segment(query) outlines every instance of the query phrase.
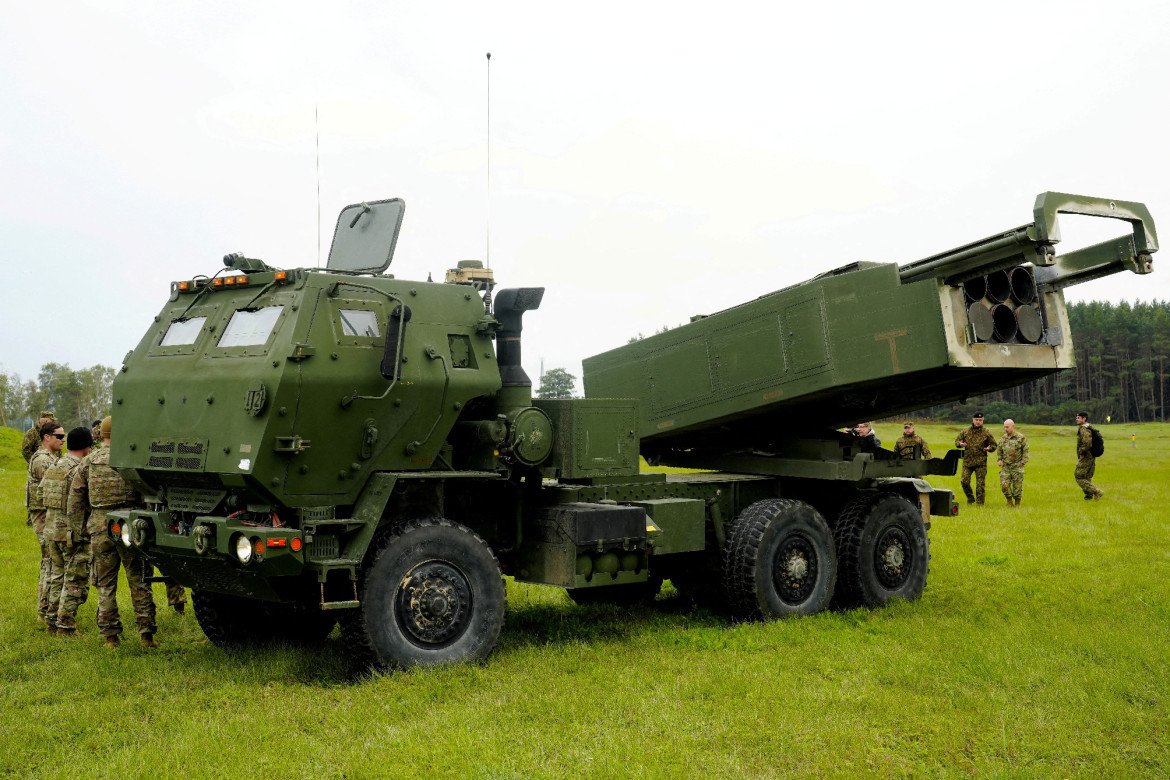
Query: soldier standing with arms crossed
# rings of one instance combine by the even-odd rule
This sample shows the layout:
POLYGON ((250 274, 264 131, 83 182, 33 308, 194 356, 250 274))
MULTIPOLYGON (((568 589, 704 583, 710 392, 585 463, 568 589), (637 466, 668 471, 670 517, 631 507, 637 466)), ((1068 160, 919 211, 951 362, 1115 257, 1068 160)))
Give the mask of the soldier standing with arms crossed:
POLYGON ((1096 487, 1092 481, 1095 471, 1095 457, 1092 453, 1092 427, 1089 423, 1087 412, 1078 412, 1076 418, 1078 427, 1076 449, 1078 461, 1074 474, 1077 485, 1083 490, 1085 500, 1101 499, 1104 491, 1096 487))
POLYGON ((76 613, 88 596, 91 554, 89 537, 84 528, 71 526, 67 513, 67 502, 69 487, 73 473, 92 447, 92 435, 89 428, 82 426, 69 431, 66 442, 68 452, 47 469, 40 485, 41 498, 47 511, 44 535, 49 547, 51 566, 48 578, 48 631, 52 634, 71 636, 76 634, 76 613))
POLYGON ((983 412, 976 412, 972 417, 972 425, 958 435, 955 442, 956 447, 964 450, 961 478, 961 485, 969 504, 983 505, 985 497, 985 483, 987 471, 987 453, 995 451, 997 446, 993 435, 983 427, 984 417, 983 412), (973 473, 976 478, 976 491, 972 494, 971 485, 971 477, 973 473))
POLYGON ((144 582, 147 566, 144 558, 136 552, 114 542, 106 533, 106 515, 113 509, 141 507, 141 496, 109 465, 112 418, 107 417, 98 424, 103 446, 93 451, 81 461, 72 478, 68 503, 68 511, 71 525, 84 524, 91 540, 95 584, 98 590, 98 606, 97 621, 100 634, 105 638, 105 648, 117 648, 123 628, 117 604, 117 580, 120 565, 125 568, 141 644, 147 647, 157 647, 155 613, 155 606, 150 586, 144 582))
POLYGON ((27 471, 26 492, 26 505, 28 509, 28 524, 36 534, 41 553, 41 564, 38 579, 38 622, 48 623, 49 610, 47 594, 48 577, 51 565, 47 544, 44 538, 44 530, 46 518, 46 510, 38 489, 44 474, 51 465, 55 463, 64 444, 64 428, 51 419, 41 424, 39 431, 41 444, 31 457, 27 471))
POLYGON ((1004 423, 1005 432, 999 443, 998 464, 1000 468, 1000 485, 1009 506, 1019 506, 1022 496, 1022 490, 1024 479, 1024 468, 1030 457, 1030 450, 1025 436, 1017 432, 1014 421, 1008 418, 1004 423))

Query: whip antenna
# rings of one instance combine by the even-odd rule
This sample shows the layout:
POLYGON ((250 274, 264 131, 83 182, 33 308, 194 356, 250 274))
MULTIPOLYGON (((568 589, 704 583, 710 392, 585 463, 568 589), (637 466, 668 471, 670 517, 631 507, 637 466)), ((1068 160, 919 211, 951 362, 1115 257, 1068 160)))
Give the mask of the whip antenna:
POLYGON ((487 208, 485 246, 485 266, 490 269, 490 230, 491 208, 490 152, 491 148, 490 135, 490 63, 491 55, 489 51, 486 55, 487 95, 486 127, 487 139, 487 185, 486 202, 487 208))
POLYGON ((317 267, 320 268, 321 264, 321 204, 320 165, 319 142, 319 126, 318 105, 316 102, 314 108, 315 127, 316 159, 317 199, 317 267))

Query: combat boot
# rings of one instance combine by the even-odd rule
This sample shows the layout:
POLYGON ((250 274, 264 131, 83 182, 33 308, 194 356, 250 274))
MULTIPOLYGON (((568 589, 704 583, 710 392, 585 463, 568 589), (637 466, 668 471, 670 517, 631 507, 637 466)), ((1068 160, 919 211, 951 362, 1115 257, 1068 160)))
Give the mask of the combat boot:
POLYGON ((75 628, 57 628, 56 633, 58 637, 71 638, 75 638, 79 635, 75 628))
POLYGON ((1015 506, 1019 506, 1021 502, 1022 498, 1015 498, 1014 500, 1015 506))
POLYGON ((1098 490, 1098 491, 1094 497, 1093 496, 1094 500, 1098 500, 1102 498, 1104 494, 1104 490, 1098 490))
POLYGON ((56 635, 58 631, 57 626, 50 624, 46 628, 46 632, 51 636, 56 635))
POLYGON ((158 644, 151 633, 145 633, 140 636, 140 642, 142 646, 150 648, 157 648, 158 644))
POLYGON ((1010 507, 1014 507, 1015 505, 1013 498, 1009 497, 1007 497, 1006 502, 1007 500, 1007 505, 1010 507))
POLYGON ((117 649, 120 643, 120 639, 118 635, 106 636, 104 643, 104 647, 108 649, 117 649))

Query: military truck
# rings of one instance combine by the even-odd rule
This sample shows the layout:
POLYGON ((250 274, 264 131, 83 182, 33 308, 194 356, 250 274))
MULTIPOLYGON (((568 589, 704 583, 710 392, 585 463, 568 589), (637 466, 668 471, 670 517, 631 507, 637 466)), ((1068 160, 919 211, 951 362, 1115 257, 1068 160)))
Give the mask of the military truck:
POLYGON ((766 619, 917 598, 927 583, 930 519, 958 513, 952 491, 930 486, 926 476, 955 474, 958 451, 937 459, 901 459, 840 427, 1018 384, 1074 365, 1062 288, 1121 270, 1149 274, 1157 245, 1153 222, 1143 205, 1045 192, 1037 199, 1031 224, 907 265, 858 262, 584 361, 584 399, 535 400, 520 360, 523 317, 540 307, 544 288, 496 289, 493 271, 475 262, 460 262, 441 283, 400 280, 387 273, 405 211, 402 199, 355 204, 341 210, 326 267, 283 270, 235 253, 217 273, 173 282, 167 302, 115 378, 112 464, 143 495, 142 505, 111 512, 108 531, 192 591, 196 617, 209 639, 223 647, 271 640, 320 643, 338 622, 350 653, 360 665, 387 668, 487 658, 498 640, 505 614, 505 578, 560 587, 577 603, 648 601, 668 579, 685 596, 745 619, 766 619), (1121 219, 1131 228, 1122 238, 1062 255, 1057 253, 1059 212, 1121 219), (639 458, 703 471, 670 475, 640 471, 639 458))

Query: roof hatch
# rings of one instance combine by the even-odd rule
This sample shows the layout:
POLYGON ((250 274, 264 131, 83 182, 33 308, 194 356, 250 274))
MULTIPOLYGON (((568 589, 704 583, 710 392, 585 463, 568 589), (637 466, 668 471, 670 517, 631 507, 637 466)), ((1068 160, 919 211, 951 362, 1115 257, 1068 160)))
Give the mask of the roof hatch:
POLYGON ((329 270, 359 273, 381 273, 390 265, 403 217, 405 205, 401 198, 359 203, 343 207, 338 219, 327 264, 329 270))

